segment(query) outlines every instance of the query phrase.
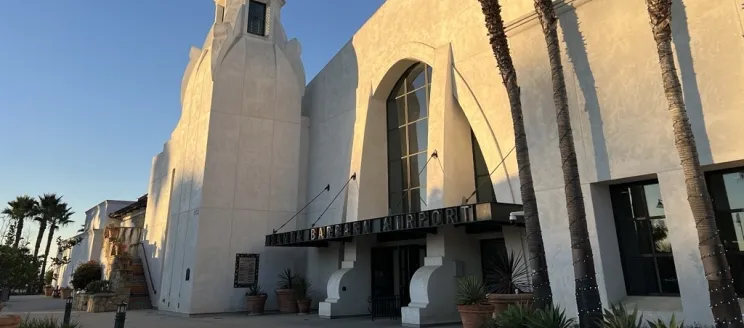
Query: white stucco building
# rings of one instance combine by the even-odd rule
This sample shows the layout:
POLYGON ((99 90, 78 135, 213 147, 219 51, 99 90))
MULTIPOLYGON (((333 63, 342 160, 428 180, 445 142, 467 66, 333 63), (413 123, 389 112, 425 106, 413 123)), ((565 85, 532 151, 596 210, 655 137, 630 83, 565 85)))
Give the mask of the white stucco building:
POLYGON ((77 266, 81 264, 92 260, 100 263, 103 262, 104 254, 102 254, 104 239, 103 233, 106 226, 109 222, 109 214, 110 214, 133 203, 132 201, 110 200, 106 200, 89 209, 85 212, 86 217, 82 232, 70 238, 80 238, 80 242, 63 253, 58 253, 56 257, 69 259, 69 263, 56 268, 57 277, 56 286, 63 287, 72 287, 70 283, 72 274, 77 266))
MULTIPOLYGON (((486 253, 525 252, 523 228, 509 221, 509 213, 520 210, 520 195, 509 106, 488 40, 479 1, 445 0, 387 0, 313 80, 306 84, 298 40, 288 40, 281 23, 282 0, 215 0, 215 21, 201 47, 192 47, 182 83, 182 115, 173 133, 153 162, 145 223, 145 242, 154 304, 161 310, 192 314, 244 311, 244 287, 235 283, 237 254, 259 254, 258 282, 269 293, 268 310, 276 309, 273 291, 279 272, 288 267, 314 281, 314 306, 322 317, 365 315, 370 297, 396 296, 401 300, 401 323, 412 326, 458 321, 453 290, 456 276, 483 274, 486 253)), ((688 322, 712 323, 693 221, 687 202, 646 8, 642 0, 568 0, 556 2, 573 129, 602 304, 625 302, 652 316, 684 318, 688 322)), ((676 0, 672 25, 676 56, 691 121, 739 294, 744 295, 744 231, 739 217, 744 215, 744 64, 743 13, 728 1, 676 0)), ((532 0, 502 1, 504 18, 521 89, 534 179, 555 303, 576 316, 572 263, 548 59, 532 0)))

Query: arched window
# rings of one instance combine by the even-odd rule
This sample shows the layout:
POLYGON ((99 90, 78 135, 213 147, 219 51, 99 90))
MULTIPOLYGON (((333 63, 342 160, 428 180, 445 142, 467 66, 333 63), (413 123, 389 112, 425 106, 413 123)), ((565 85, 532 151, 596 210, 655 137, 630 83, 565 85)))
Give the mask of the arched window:
POLYGON ((428 127, 427 122, 432 70, 430 66, 422 63, 418 63, 409 68, 402 76, 396 84, 387 100, 388 164, 389 212, 395 214, 420 211, 422 202, 426 202, 426 174, 424 167, 427 161, 428 127))

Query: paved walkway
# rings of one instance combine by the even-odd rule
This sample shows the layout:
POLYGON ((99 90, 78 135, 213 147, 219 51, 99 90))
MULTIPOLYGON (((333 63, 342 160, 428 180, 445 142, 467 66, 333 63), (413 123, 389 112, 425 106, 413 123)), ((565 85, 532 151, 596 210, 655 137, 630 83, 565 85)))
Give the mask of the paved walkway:
MULTIPOLYGON (((384 328, 401 327, 400 321, 383 319, 373 321, 367 317, 328 320, 319 318, 317 314, 305 315, 276 315, 250 316, 239 314, 233 315, 229 314, 187 318, 164 314, 153 310, 136 310, 127 312, 126 327, 147 328, 202 328, 218 326, 227 328, 232 327, 238 328, 253 327, 280 328, 305 328, 314 327, 345 328, 349 327, 360 328, 384 328)), ((27 316, 41 318, 51 316, 61 319, 64 312, 64 304, 63 300, 40 296, 12 296, 10 301, 6 305, 3 314, 17 314, 23 317, 27 316)), ((72 320, 78 322, 85 328, 102 328, 113 327, 114 313, 92 313, 73 311, 72 320)), ((441 327, 462 327, 459 325, 453 325, 441 327)))

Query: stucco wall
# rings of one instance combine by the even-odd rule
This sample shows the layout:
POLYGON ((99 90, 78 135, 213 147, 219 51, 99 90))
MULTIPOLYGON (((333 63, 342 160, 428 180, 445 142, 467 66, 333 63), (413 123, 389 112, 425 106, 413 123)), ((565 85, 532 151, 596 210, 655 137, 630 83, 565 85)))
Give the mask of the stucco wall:
MULTIPOLYGON (((482 147, 489 170, 497 170, 491 177, 498 201, 520 203, 516 163, 512 152, 513 136, 509 106, 487 36, 478 2, 411 0, 388 0, 308 85, 302 112, 311 119, 308 194, 314 194, 330 182, 332 189, 342 186, 352 172, 362 172, 350 186, 346 205, 337 200, 319 223, 328 224, 345 220, 367 218, 373 210, 364 210, 361 202, 384 203, 376 198, 361 198, 366 180, 384 180, 379 174, 365 180, 364 163, 372 153, 364 139, 375 135, 368 130, 378 116, 369 112, 380 109, 394 82, 411 62, 422 61, 437 69, 451 69, 455 96, 482 147), (452 65, 438 64, 442 48, 450 48, 452 65)), ((558 4, 560 39, 574 134, 602 298, 606 305, 625 298, 614 228, 605 181, 649 177, 679 171, 679 160, 675 149, 654 46, 643 1, 567 0, 558 4)), ((743 44, 739 9, 725 1, 675 0, 672 24, 675 52, 690 117, 703 165, 726 163, 744 159, 744 131, 736 126, 744 119, 742 89, 744 82, 743 44)), ((534 14, 532 0, 502 1, 512 54, 520 83, 534 177, 555 300, 571 314, 576 314, 572 264, 548 60, 543 37, 534 14)), ((675 254, 688 254, 690 263, 678 267, 686 271, 678 276, 700 296, 701 270, 694 243, 682 243, 680 236, 691 234, 689 210, 684 207, 674 216, 685 223, 669 228, 675 254)), ((705 300, 684 305, 684 314, 689 322, 710 320, 705 300)), ((318 213, 328 205, 333 193, 328 193, 311 206, 309 213, 318 213)), ((666 189, 679 184, 678 178, 668 180, 666 189)), ((384 190, 372 181, 373 190, 384 190)), ((679 198, 684 196, 671 193, 667 197, 679 198)))

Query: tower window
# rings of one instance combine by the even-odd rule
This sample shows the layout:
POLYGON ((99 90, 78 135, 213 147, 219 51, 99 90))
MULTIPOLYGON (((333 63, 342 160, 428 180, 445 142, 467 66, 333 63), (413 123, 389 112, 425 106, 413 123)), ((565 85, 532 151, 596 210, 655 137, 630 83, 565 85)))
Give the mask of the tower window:
POLYGON ((250 0, 248 8, 248 33, 256 35, 264 36, 266 28, 266 4, 258 1, 250 0))

